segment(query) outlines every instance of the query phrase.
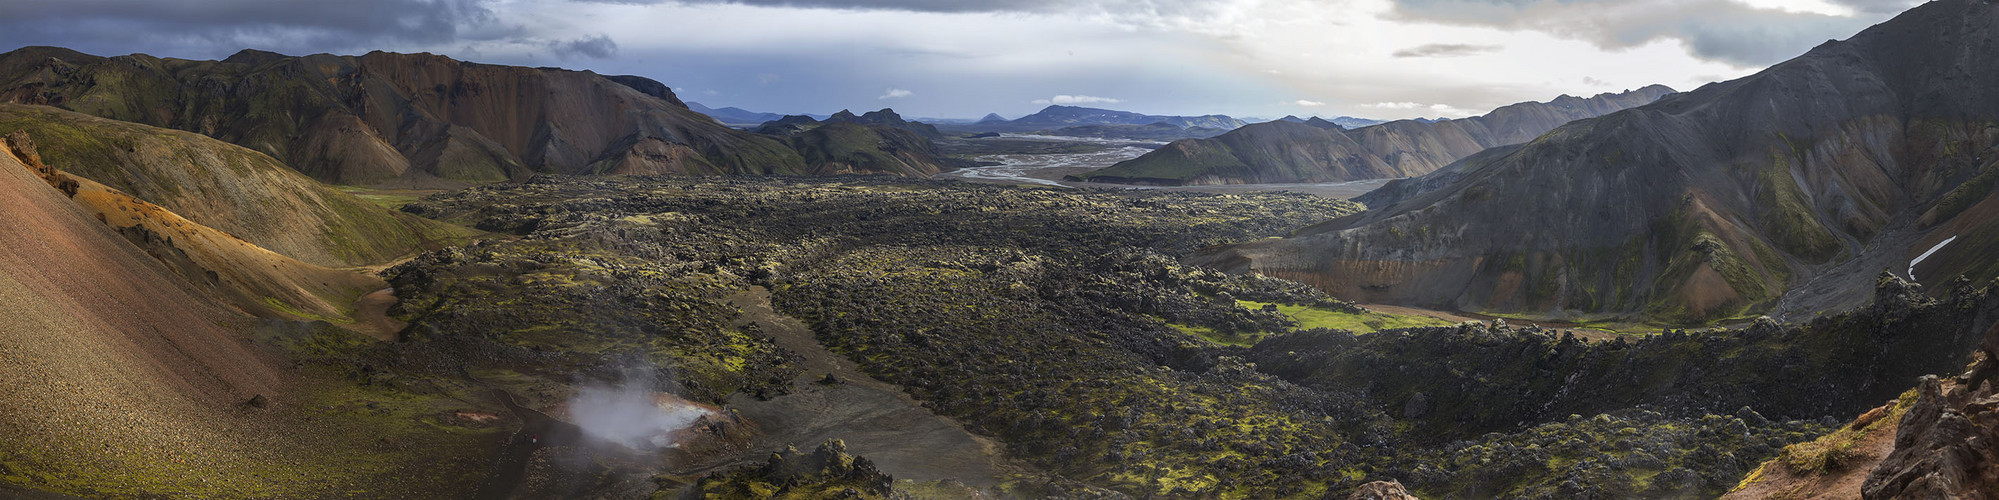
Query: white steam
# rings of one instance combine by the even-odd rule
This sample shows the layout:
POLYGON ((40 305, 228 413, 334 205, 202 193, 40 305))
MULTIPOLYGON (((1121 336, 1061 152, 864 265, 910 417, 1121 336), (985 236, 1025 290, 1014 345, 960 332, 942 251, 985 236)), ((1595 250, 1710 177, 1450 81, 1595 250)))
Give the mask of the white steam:
POLYGON ((628 371, 621 383, 613 387, 594 385, 581 387, 568 403, 568 412, 573 423, 592 436, 615 442, 635 450, 646 451, 675 446, 675 433, 688 428, 710 411, 661 392, 654 382, 658 379, 649 371, 628 371))

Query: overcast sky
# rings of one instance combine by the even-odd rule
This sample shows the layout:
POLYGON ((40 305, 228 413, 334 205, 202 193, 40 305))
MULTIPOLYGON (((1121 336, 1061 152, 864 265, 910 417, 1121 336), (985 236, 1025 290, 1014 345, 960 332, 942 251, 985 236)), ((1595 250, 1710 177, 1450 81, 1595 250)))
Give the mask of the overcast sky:
POLYGON ((1055 102, 1163 114, 1224 114, 1273 118, 1288 114, 1388 118, 1468 116, 1513 102, 1620 91, 1659 82, 1681 90, 1749 74, 1831 39, 1844 39, 1917 3, 1907 0, 573 0, 7 0, 0 2, 0 51, 27 45, 60 45, 103 56, 140 52, 166 57, 215 59, 249 47, 291 54, 427 51, 479 62, 563 67, 652 77, 673 87, 686 101, 783 113, 894 108, 906 116, 977 117, 992 111, 1014 118, 1055 102))

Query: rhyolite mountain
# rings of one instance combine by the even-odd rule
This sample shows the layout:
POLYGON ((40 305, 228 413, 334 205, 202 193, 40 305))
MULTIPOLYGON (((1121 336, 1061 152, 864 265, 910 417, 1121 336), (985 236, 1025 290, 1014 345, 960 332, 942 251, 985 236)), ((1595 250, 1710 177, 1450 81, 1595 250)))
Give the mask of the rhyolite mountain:
POLYGON ((1430 176, 1392 183, 1363 198, 1371 210, 1304 229, 1290 237, 1210 250, 1193 261, 1309 282, 1345 299, 1554 316, 1627 315, 1690 323, 1765 313, 1785 319, 1857 304, 1883 269, 1933 284, 1964 274, 1981 281, 1999 274, 1999 199, 1991 195, 1999 170, 1999 92, 1999 66, 1989 56, 1999 52, 1999 7, 1982 0, 1943 0, 1924 4, 1844 41, 1831 41, 1751 76, 1665 97, 1652 104, 1566 125, 1523 145, 1477 154, 1430 176), (1937 251, 1916 265, 1910 262, 1933 248, 1937 251))
POLYGON ((802 157, 775 140, 729 128, 685 107, 664 84, 640 77, 606 77, 588 72, 469 63, 435 55, 374 52, 361 56, 316 55, 297 57, 247 50, 221 61, 193 61, 136 54, 106 58, 53 47, 28 47, 0 55, 0 101, 54 106, 108 118, 196 132, 263 152, 321 181, 343 184, 457 184, 520 179, 537 173, 592 174, 602 173, 793 174, 806 169, 802 157))
POLYGON ((1066 127, 1096 125, 1148 125, 1156 123, 1164 123, 1183 128, 1206 128, 1233 129, 1244 125, 1243 121, 1224 115, 1183 116, 1149 115, 1134 112, 1062 105, 1051 105, 1038 112, 1012 120, 993 121, 996 115, 991 115, 977 123, 956 127, 968 131, 1025 132, 1060 129, 1066 127))
POLYGON ((1407 177, 1426 174, 1486 148, 1525 142, 1565 123, 1649 103, 1674 91, 1660 84, 1622 93, 1583 98, 1564 95, 1548 102, 1523 102, 1499 108, 1481 117, 1436 122, 1401 120, 1349 130, 1321 118, 1300 121, 1280 120, 1249 125, 1211 139, 1177 141, 1153 152, 1100 170, 1075 175, 1076 180, 1138 184, 1193 185, 1260 183, 1318 182, 1407 177))

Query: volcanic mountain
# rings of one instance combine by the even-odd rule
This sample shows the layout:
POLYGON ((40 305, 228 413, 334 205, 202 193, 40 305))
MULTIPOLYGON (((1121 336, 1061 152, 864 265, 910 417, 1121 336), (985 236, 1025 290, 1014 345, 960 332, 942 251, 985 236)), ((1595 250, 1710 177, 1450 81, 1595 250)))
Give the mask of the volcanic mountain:
POLYGON ((1303 229, 1292 236, 1207 251, 1196 262, 1306 281, 1347 299, 1548 315, 1610 314, 1692 323, 1768 312, 1780 316, 1857 304, 1883 268, 1933 284, 1963 274, 1986 280, 1999 273, 1999 199, 1990 195, 1999 171, 1999 93, 1999 66, 1986 63, 1999 45, 1999 7, 1983 0, 1941 0, 1924 4, 1842 42, 1832 41, 1754 75, 1662 98, 1653 104, 1565 125, 1524 145, 1486 151, 1425 177, 1392 183, 1362 199, 1372 210, 1303 229))
POLYGON ((1436 122, 1403 120, 1349 130, 1317 117, 1307 120, 1280 120, 1249 125, 1210 139, 1177 141, 1140 157, 1107 168, 1074 176, 1078 180, 1121 183, 1181 185, 1338 181, 1423 175, 1484 149, 1529 141, 1549 130, 1576 119, 1587 118, 1649 103, 1674 91, 1666 86, 1656 85, 1622 93, 1583 98, 1564 95, 1548 102, 1528 102, 1504 106, 1480 117, 1436 122))
POLYGON ((525 178, 537 173, 585 174, 604 173, 790 174, 804 171, 803 158, 775 140, 731 129, 684 106, 665 85, 640 77, 606 77, 587 72, 467 63, 435 55, 374 52, 361 56, 316 55, 297 57, 247 50, 219 62, 165 59, 139 54, 106 58, 52 47, 28 47, 0 55, 0 101, 49 105, 109 118, 195 132, 263 152, 321 181, 343 184, 460 184, 525 178))

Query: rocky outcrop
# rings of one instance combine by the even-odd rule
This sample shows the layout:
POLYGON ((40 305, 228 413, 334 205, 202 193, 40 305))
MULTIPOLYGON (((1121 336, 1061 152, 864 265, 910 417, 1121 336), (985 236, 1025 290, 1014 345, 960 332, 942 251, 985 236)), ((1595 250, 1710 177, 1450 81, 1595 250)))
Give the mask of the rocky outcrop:
POLYGON ((1420 500, 1415 496, 1409 493, 1399 482, 1391 481, 1376 481, 1361 486, 1348 496, 1348 500, 1420 500))
POLYGON ((106 58, 58 48, 30 47, 0 55, 0 101, 55 106, 108 118, 191 131, 257 150, 324 182, 344 184, 457 184, 519 179, 539 173, 596 174, 606 164, 641 163, 626 170, 659 173, 722 174, 797 174, 805 170, 801 157, 778 142, 729 128, 687 108, 661 83, 638 77, 604 77, 588 72, 467 63, 436 55, 374 52, 361 56, 318 55, 294 57, 248 51, 220 62, 164 59, 139 54, 106 58), (691 154, 668 155, 632 154, 631 148, 665 142, 691 154))
POLYGON ((1986 332, 1979 359, 1968 373, 1946 382, 1932 375, 1923 379, 1917 390, 1918 398, 1900 421, 1893 452, 1869 474, 1860 492, 1867 499, 1925 498, 1989 499, 1999 495, 1999 449, 1993 445, 1999 442, 1999 388, 1994 387, 1994 375, 1999 372, 1999 324, 1986 332))
POLYGON ((1436 175, 1389 185, 1367 213, 1310 227, 1289 238, 1256 242, 1210 252, 1195 261, 1311 282, 1345 299, 1554 316, 1631 315, 1691 324, 1776 310, 1806 313, 1861 304, 1875 275, 1885 267, 1901 271, 1928 248, 1940 249, 1915 267, 1918 277, 1934 284, 1960 272, 1980 281, 1999 273, 1989 255, 1999 240, 1999 202, 1976 180, 1999 167, 1999 130, 1988 125, 1999 116, 1999 100, 1988 89, 1999 84, 1999 66, 1965 63, 1999 49, 1999 7, 1973 0, 1930 2, 1842 42, 1830 42, 1752 76, 1662 98, 1651 105, 1571 123, 1516 148, 1470 157, 1436 175))
POLYGON ((1523 143, 1563 124, 1649 103, 1674 91, 1660 84, 1618 94, 1605 93, 1588 99, 1564 95, 1548 102, 1528 102, 1501 107, 1484 116, 1448 121, 1401 120, 1349 130, 1321 118, 1280 120, 1245 126, 1212 139, 1178 141, 1168 147, 1105 169, 1076 176, 1080 180, 1161 185, 1320 182, 1419 176, 1437 170, 1457 160, 1491 147, 1523 143))
POLYGON ((710 497, 725 498, 750 498, 768 496, 775 492, 768 489, 774 486, 789 498, 888 498, 895 494, 893 478, 880 472, 867 458, 847 454, 844 442, 836 439, 824 443, 808 454, 791 447, 772 454, 762 466, 745 468, 704 478, 694 485, 694 491, 710 497))
POLYGON ((1999 493, 1999 449, 1991 445, 1999 442, 1999 395, 1988 389, 1981 391, 1959 389, 1946 394, 1939 380, 1932 376, 1924 379, 1919 389, 1919 399, 1904 416, 1897 433, 1895 450, 1869 475, 1861 490, 1863 499, 1927 498, 1988 499, 1999 493))

